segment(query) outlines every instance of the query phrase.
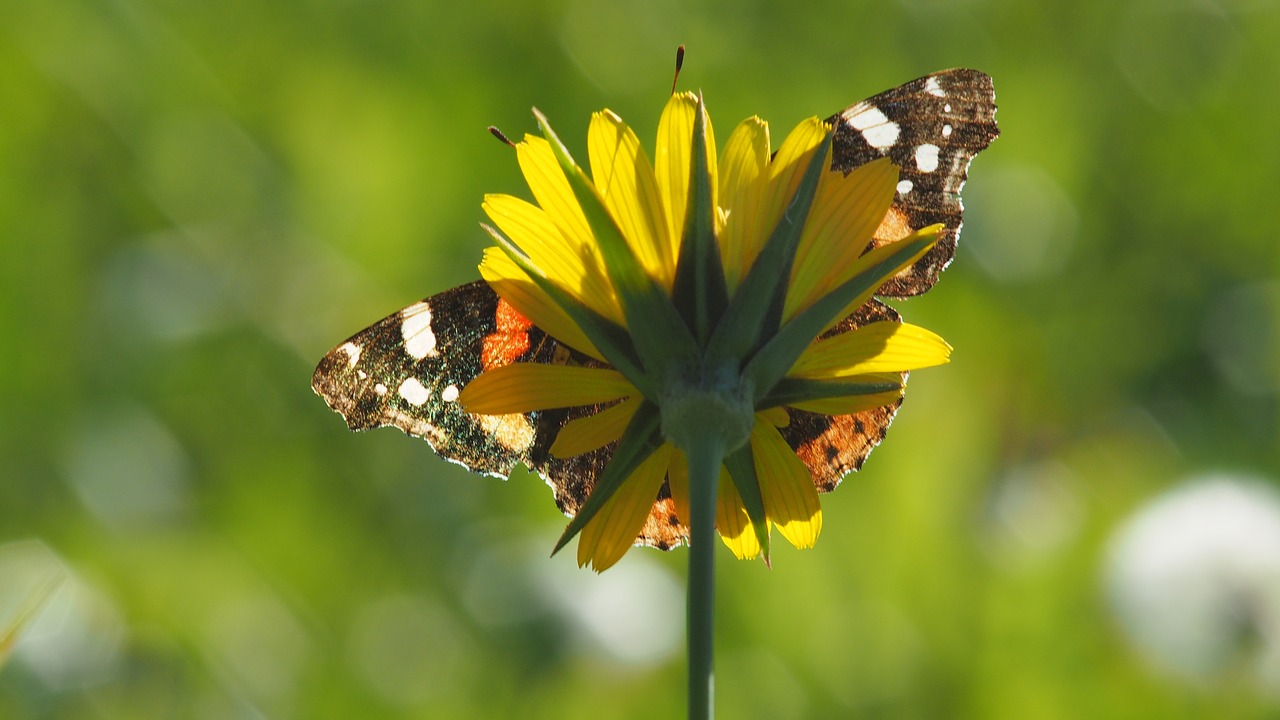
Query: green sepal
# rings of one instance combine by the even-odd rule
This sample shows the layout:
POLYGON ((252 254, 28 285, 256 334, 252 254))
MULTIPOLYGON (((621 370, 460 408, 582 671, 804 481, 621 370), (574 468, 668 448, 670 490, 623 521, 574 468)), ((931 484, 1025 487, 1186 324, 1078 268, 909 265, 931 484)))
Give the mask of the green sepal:
POLYGON ((674 366, 689 367, 697 365, 698 349, 687 325, 664 290, 646 272, 617 226, 592 183, 575 163, 542 114, 535 109, 534 114, 562 169, 594 235, 610 280, 615 290, 635 346, 646 370, 656 374, 674 366))
POLYGON ((761 548, 761 552, 766 565, 770 564, 770 534, 761 491, 752 453, 749 442, 726 456, 724 463, 736 488, 751 522, 761 548))
POLYGON ((776 333, 754 356, 743 371, 743 376, 752 383, 757 401, 770 393, 814 339, 836 320, 845 308, 859 296, 881 285, 890 277, 912 262, 936 241, 937 229, 929 233, 917 233, 916 239, 907 238, 897 242, 898 248, 879 262, 866 268, 797 314, 776 333))
POLYGON ((760 344, 775 334, 779 325, 793 264, 809 211, 815 198, 819 180, 825 168, 833 134, 830 130, 812 157, 800 183, 769 238, 736 291, 709 344, 707 355, 713 362, 750 357, 760 344))
POLYGON ((704 101, 699 93, 692 142, 692 153, 687 208, 673 288, 673 299, 701 346, 705 345, 728 305, 729 300, 720 251, 715 234, 715 211, 708 157, 704 101))
POLYGON ((805 401, 873 394, 901 390, 903 386, 897 382, 841 382, 837 380, 817 380, 813 379, 785 377, 778 381, 765 397, 757 401, 756 406, 758 410, 787 405, 791 405, 805 401))
POLYGON ((482 227, 492 236, 498 245, 515 264, 569 316, 612 366, 620 372, 647 397, 659 390, 652 380, 644 371, 642 364, 627 330, 583 304, 549 278, 521 252, 519 248, 494 227, 481 223, 482 227))
POLYGON ((660 410, 653 403, 646 401, 638 409, 620 438, 609 461, 586 500, 572 519, 553 549, 552 556, 558 552, 583 529, 628 478, 664 441, 660 432, 660 410))

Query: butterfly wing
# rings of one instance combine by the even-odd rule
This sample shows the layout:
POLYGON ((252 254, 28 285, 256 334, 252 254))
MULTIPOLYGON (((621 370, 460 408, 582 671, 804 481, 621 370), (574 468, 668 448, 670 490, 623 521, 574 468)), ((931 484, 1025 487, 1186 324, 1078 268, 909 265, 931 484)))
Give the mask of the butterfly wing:
MULTIPOLYGON (((963 207, 960 196, 971 160, 998 136, 994 87, 990 77, 976 70, 954 69, 925 76, 855 104, 829 119, 835 124, 832 170, 847 173, 872 160, 888 156, 899 168, 899 183, 890 209, 867 249, 889 243, 935 223, 944 224, 937 244, 925 256, 887 281, 876 294, 891 297, 915 296, 930 289, 953 258, 962 225, 963 207)), ((883 440, 902 400, 857 414, 830 416, 789 409, 791 424, 780 431, 809 468, 819 491, 833 490, 845 475, 860 468, 872 450, 883 440)), ((828 332, 836 334, 879 320, 902 321, 898 313, 873 299, 828 332)))
POLYGON ((439 455, 476 472, 505 478, 518 463, 529 463, 551 443, 555 430, 545 412, 483 417, 464 412, 456 402, 458 391, 490 365, 503 361, 551 362, 563 348, 527 321, 503 322, 499 298, 484 281, 476 281, 425 299, 388 316, 338 345, 323 357, 313 374, 312 387, 355 431, 390 425, 427 440, 439 455))
MULTIPOLYGON (((554 458, 548 451, 563 423, 601 410, 596 406, 495 416, 467 414, 456 402, 459 391, 484 371, 515 362, 592 365, 599 363, 555 341, 498 297, 487 284, 479 280, 425 299, 386 317, 335 347, 322 358, 313 374, 312 387, 356 431, 387 425, 427 440, 441 457, 478 473, 505 478, 520 463, 542 476, 553 490, 558 508, 571 518, 578 511, 613 452, 613 445, 571 458, 554 458)), ((687 539, 687 530, 674 524, 674 506, 665 487, 637 541, 667 550, 687 539)))
POLYGON ((882 296, 903 297, 922 294, 936 283, 941 272, 953 259, 962 224, 963 207, 960 196, 971 160, 998 136, 994 89, 991 77, 973 69, 953 69, 922 77, 858 103, 828 119, 837 124, 833 142, 833 170, 847 173, 864 163, 889 156, 900 169, 900 179, 890 212, 875 234, 870 248, 891 242, 937 222, 945 226, 936 245, 925 256, 884 284, 877 294, 882 296))
MULTIPOLYGON (((893 403, 854 414, 840 415, 825 415, 791 408, 787 409, 790 420, 789 426, 780 429, 781 434, 809 469, 818 490, 823 493, 832 491, 848 473, 859 470, 870 453, 884 438, 903 400, 899 399, 893 403)), ((872 299, 826 333, 823 337, 831 337, 877 321, 901 322, 900 316, 890 307, 872 299)), ((907 373, 902 373, 902 381, 906 381, 907 373)))

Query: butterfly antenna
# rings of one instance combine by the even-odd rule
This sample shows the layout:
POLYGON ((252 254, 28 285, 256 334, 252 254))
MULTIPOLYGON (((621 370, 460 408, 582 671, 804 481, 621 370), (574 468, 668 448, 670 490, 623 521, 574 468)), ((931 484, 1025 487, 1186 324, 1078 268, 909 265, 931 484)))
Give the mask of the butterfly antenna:
POLYGON ((675 68, 671 92, 673 95, 676 91, 676 88, 679 76, 683 63, 685 51, 685 46, 682 44, 678 46, 676 53, 675 68))
POLYGON ((503 143, 514 148, 515 144, 499 129, 495 126, 488 126, 488 132, 503 143))

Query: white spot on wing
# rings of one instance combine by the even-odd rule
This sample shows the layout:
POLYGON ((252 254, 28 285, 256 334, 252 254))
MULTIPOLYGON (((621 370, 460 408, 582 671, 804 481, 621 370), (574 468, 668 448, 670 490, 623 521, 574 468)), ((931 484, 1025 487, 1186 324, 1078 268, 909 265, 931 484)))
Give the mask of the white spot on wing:
POLYGON ((420 406, 427 402, 430 395, 429 390, 424 386, 416 378, 408 378, 402 382, 398 389, 398 394, 408 403, 415 406, 420 406))
POLYGON ((388 392, 388 388, 384 384, 380 383, 376 383, 374 387, 374 392, 380 396, 384 396, 388 392))
POLYGON ((944 103, 944 113, 948 113, 952 112, 952 107, 950 103, 946 103, 945 105, 944 103))
POLYGON ((926 81, 924 91, 930 94, 939 97, 945 97, 946 93, 941 88, 936 77, 929 77, 926 81))
POLYGON ((455 384, 450 384, 442 391, 441 396, 442 400, 446 402, 455 402, 460 394, 459 388, 455 384))
POLYGON ((505 448, 517 454, 527 451, 533 444, 535 438, 533 426, 523 414, 509 414, 507 415, 479 415, 474 417, 483 430, 505 448))
POLYGON ((917 147, 915 153, 915 159, 917 167, 921 172, 932 172, 938 169, 940 148, 936 145, 926 143, 917 147))
POLYGON ((428 303, 420 302, 406 308, 401 313, 403 320, 401 329, 405 350, 412 358, 419 359, 436 355, 436 338, 431 327, 432 316, 428 303))
MULTIPOLYGON (((442 431, 422 418, 415 416, 396 407, 388 407, 386 411, 386 418, 389 424, 400 428, 410 435, 426 439, 433 449, 442 448, 447 442, 448 438, 442 431)), ((464 464, 455 459, 444 457, 447 461, 461 465, 464 464)), ((505 478, 507 474, 485 473, 492 476, 505 478)))
POLYGON ((342 351, 347 354, 349 367, 357 364, 362 352, 362 347, 351 342, 347 342, 338 348, 342 351))
POLYGON ((362 370, 357 370, 357 375, 358 379, 363 380, 367 379, 368 376, 366 372, 362 370))
POLYGON ((844 116, 846 121, 861 133, 863 137, 870 146, 882 150, 892 147, 900 135, 900 129, 898 125, 887 118, 883 112, 873 106, 868 106, 860 103, 849 109, 844 116))
POLYGON ((902 195, 908 194, 913 188, 913 181, 905 179, 899 182, 896 187, 898 193, 902 195))
POLYGON ((953 127, 949 124, 944 124, 942 129, 942 133, 943 137, 949 137, 953 131, 953 127))

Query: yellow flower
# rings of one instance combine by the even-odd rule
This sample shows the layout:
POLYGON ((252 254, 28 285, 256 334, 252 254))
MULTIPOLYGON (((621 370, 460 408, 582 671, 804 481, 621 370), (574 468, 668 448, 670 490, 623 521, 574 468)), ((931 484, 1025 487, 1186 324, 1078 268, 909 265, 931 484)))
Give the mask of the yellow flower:
MULTIPOLYGON (((498 294, 552 337, 596 361, 591 366, 514 364, 484 373, 464 388, 459 400, 470 413, 503 414, 575 406, 605 406, 599 413, 567 423, 549 451, 566 458, 612 443, 659 411, 665 419, 688 367, 729 369, 728 397, 745 397, 754 418, 741 430, 747 452, 726 456, 717 491, 716 529, 738 558, 766 555, 769 527, 800 548, 814 545, 823 520, 813 476, 779 431, 789 423, 788 408, 841 416, 897 402, 906 370, 947 363, 951 349, 940 337, 918 326, 885 321, 814 339, 868 301, 881 283, 932 247, 938 226, 863 253, 892 203, 899 171, 888 159, 865 164, 847 175, 830 171, 830 128, 816 118, 803 121, 772 151, 767 123, 752 117, 734 128, 717 159, 710 123, 696 95, 673 94, 660 121, 653 163, 632 130, 609 110, 594 114, 588 132, 589 176, 574 164, 544 124, 546 139, 529 135, 514 147, 535 202, 506 195, 488 195, 483 205, 500 245, 486 249, 479 271, 498 294), (697 259, 698 208, 709 208, 705 229, 716 257, 697 259), (666 313, 678 318, 688 332, 662 333, 666 313), (769 272, 779 273, 777 303, 768 303, 769 272), (798 232, 787 251, 779 251, 785 232, 798 232), (629 261, 643 272, 628 274, 629 261)), ((602 572, 632 547, 665 481, 682 524, 689 520, 689 473, 680 443, 650 426, 636 440, 627 473, 581 527, 577 561, 602 572)))

